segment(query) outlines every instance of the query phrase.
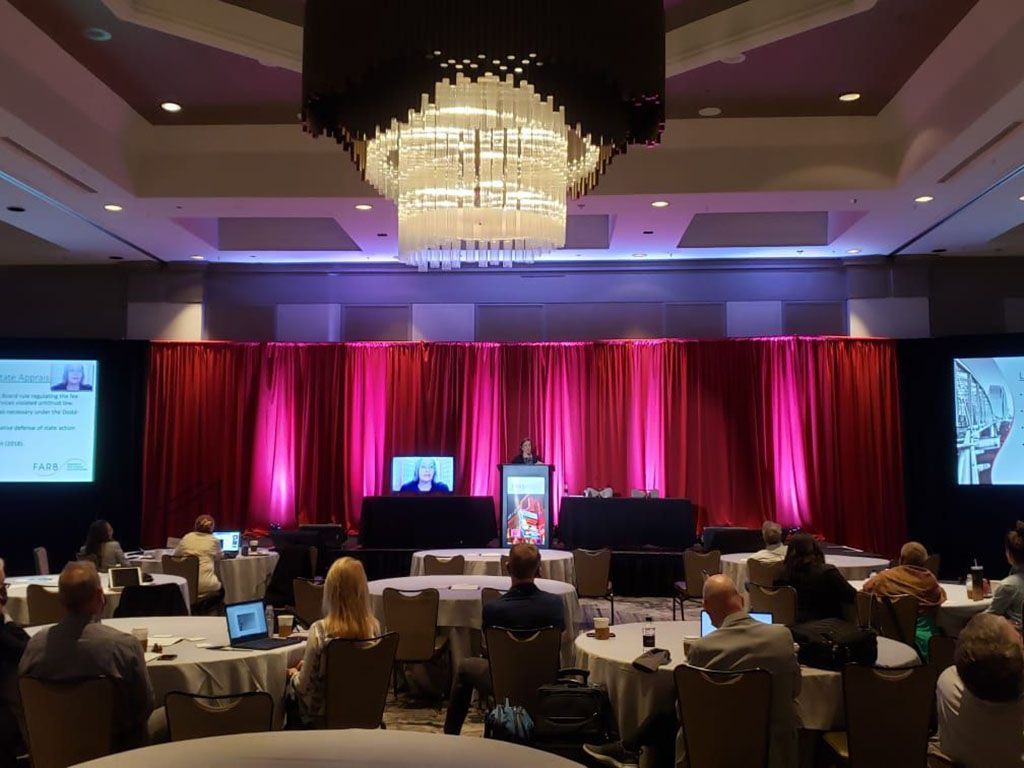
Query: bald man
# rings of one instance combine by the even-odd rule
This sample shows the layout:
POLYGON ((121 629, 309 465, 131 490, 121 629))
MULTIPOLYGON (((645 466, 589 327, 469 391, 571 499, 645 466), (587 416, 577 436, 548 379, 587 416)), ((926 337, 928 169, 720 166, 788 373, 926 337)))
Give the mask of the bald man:
MULTIPOLYGON (((691 643, 685 662, 693 666, 719 671, 744 670, 759 668, 772 674, 771 734, 769 749, 770 768, 797 768, 797 716, 794 701, 800 690, 801 675, 790 630, 782 625, 767 625, 752 619, 744 609, 744 602, 731 579, 723 575, 715 575, 706 580, 703 593, 704 609, 708 612, 716 631, 691 643)), ((654 765, 671 766, 684 757, 673 753, 678 722, 675 711, 651 713, 633 736, 615 744, 599 746, 585 744, 583 750, 600 763, 617 768, 632 768, 639 765, 640 751, 644 746, 652 750, 654 765)), ((738 733, 742 733, 742 724, 738 724, 738 733)))
POLYGON ((150 715, 154 713, 154 697, 141 645, 135 637, 98 622, 105 605, 105 597, 97 570, 91 562, 73 561, 65 567, 58 578, 59 598, 67 613, 61 621, 36 633, 29 641, 19 667, 19 674, 49 681, 69 680, 100 676, 113 679, 116 694, 115 729, 115 745, 119 750, 144 746, 161 727, 162 711, 150 723, 150 715))

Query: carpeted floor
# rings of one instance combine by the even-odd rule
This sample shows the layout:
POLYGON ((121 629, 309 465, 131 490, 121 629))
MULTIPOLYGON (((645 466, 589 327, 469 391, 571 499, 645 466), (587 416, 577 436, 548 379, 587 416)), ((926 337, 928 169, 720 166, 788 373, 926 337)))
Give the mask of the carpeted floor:
MULTIPOLYGON (((445 703, 440 701, 418 700, 401 692, 396 700, 393 695, 389 696, 385 717, 386 726, 390 729, 442 733, 445 714, 445 703)), ((617 598, 615 602, 616 624, 642 622, 649 616, 656 621, 672 621, 672 607, 670 598, 617 598)), ((581 599, 582 629, 592 628, 593 616, 609 616, 609 603, 605 600, 581 599)), ((461 734, 470 737, 483 737, 483 711, 474 706, 471 710, 461 734)), ((699 620, 699 606, 689 602, 685 607, 685 620, 699 620)))

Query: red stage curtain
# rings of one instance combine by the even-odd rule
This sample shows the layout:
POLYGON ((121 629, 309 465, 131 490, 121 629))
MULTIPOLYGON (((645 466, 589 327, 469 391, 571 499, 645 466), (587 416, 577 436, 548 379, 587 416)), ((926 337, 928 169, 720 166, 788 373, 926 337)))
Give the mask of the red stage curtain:
POLYGON ((544 460, 556 466, 556 494, 609 485, 624 495, 634 488, 658 488, 663 495, 689 497, 697 507, 701 524, 759 525, 765 518, 803 527, 836 541, 889 554, 897 550, 905 534, 897 362, 893 343, 876 340, 783 338, 711 341, 638 341, 549 344, 153 344, 145 444, 144 533, 148 544, 187 530, 196 514, 210 511, 224 527, 337 521, 357 530, 362 497, 387 492, 391 455, 454 455, 458 493, 484 495, 496 492, 496 465, 514 455, 521 437, 531 436, 544 460))

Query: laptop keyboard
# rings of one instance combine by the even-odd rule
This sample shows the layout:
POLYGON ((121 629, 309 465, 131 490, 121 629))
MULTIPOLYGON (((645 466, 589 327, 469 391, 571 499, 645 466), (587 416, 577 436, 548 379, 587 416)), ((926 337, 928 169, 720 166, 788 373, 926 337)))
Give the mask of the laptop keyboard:
POLYGON ((278 648, 297 644, 303 642, 305 638, 299 637, 290 637, 286 638, 261 638, 232 644, 232 648, 240 648, 250 650, 272 650, 278 648))

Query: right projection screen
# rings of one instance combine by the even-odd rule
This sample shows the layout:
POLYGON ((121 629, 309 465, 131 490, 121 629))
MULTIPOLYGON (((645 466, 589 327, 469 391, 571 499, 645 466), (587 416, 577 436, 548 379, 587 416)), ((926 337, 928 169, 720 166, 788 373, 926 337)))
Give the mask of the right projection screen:
POLYGON ((1024 357, 963 358, 954 360, 954 391, 956 428, 957 480, 959 485, 1024 485, 1024 418, 1019 417, 1024 411, 1024 357))

